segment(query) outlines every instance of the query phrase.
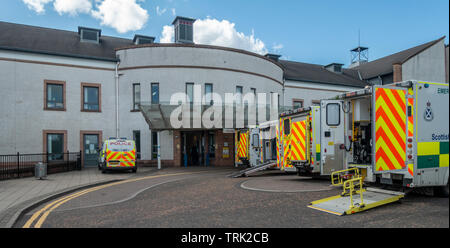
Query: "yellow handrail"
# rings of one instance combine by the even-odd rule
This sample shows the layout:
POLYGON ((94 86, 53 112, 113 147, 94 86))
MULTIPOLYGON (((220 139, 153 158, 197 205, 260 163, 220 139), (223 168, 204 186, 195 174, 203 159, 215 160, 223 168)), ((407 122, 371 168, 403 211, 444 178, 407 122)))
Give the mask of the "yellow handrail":
POLYGON ((363 207, 364 206, 363 197, 363 178, 361 177, 356 178, 350 179, 344 182, 343 187, 343 195, 347 194, 346 190, 349 190, 348 193, 350 197, 350 203, 351 201, 350 208, 350 209, 354 208, 353 196, 353 192, 357 192, 355 190, 355 186, 354 182, 360 181, 359 182, 360 189, 359 191, 361 202, 359 206, 359 207, 363 207))
POLYGON ((345 175, 352 175, 352 178, 358 177, 358 178, 360 177, 359 170, 358 168, 352 168, 348 169, 334 172, 331 174, 332 185, 335 186, 343 185, 344 184, 344 173, 346 173, 345 175), (355 174, 349 174, 349 172, 353 172, 355 174))

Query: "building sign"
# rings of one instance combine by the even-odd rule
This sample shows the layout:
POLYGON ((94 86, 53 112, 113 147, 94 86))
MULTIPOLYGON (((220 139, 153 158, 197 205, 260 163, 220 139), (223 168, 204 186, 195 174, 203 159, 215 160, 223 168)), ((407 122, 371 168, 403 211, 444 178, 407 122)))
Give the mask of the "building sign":
POLYGON ((224 147, 223 150, 223 158, 229 158, 229 148, 228 147, 224 147))

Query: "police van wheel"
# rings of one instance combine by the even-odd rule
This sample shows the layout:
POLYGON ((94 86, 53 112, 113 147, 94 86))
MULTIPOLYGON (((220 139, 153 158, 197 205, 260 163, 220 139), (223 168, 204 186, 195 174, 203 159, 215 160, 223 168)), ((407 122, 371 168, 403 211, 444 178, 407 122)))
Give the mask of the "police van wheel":
POLYGON ((133 173, 137 173, 137 169, 136 167, 133 169, 132 170, 133 173))
POLYGON ((101 170, 103 175, 104 174, 106 173, 106 164, 103 164, 101 170))

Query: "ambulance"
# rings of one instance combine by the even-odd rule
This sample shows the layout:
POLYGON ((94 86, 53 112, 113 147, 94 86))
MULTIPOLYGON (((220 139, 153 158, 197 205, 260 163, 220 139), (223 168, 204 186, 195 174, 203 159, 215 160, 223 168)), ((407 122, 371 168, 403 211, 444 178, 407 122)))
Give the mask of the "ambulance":
POLYGON ((260 155, 261 151, 260 130, 258 126, 254 125, 244 129, 239 129, 235 131, 235 163, 236 167, 240 166, 249 167, 256 167, 262 163, 260 155))
POLYGON ((125 138, 116 139, 118 138, 111 138, 103 142, 102 148, 99 155, 99 159, 98 168, 104 173, 108 170, 130 170, 134 173, 138 172, 137 171, 136 156, 136 148, 134 140, 128 140, 125 138))
POLYGON ((280 156, 279 167, 288 171, 293 171, 294 167, 299 176, 329 176, 331 173, 327 166, 331 164, 321 160, 321 120, 321 106, 312 106, 310 107, 296 109, 292 111, 284 112, 280 114, 280 127, 282 127, 281 135, 278 133, 280 156))
POLYGON ((235 167, 243 166, 245 168, 238 172, 231 174, 230 177, 237 177, 248 176, 254 173, 275 167, 276 165, 277 147, 276 144, 275 129, 277 129, 277 120, 263 123, 260 125, 252 125, 247 128, 235 130, 235 167))
MULTIPOLYGON (((322 118, 322 123, 335 124, 336 134, 339 138, 346 137, 334 143, 334 154, 328 154, 330 158, 344 165, 344 169, 334 171, 331 176, 332 184, 344 187, 341 195, 328 198, 313 202, 309 207, 338 215, 351 214, 399 200, 404 197, 404 192, 417 189, 428 194, 449 196, 449 89, 448 84, 416 81, 407 81, 388 85, 376 85, 357 91, 338 95, 335 99, 321 100, 321 107, 326 109, 326 119, 322 118), (364 188, 366 184, 377 185, 393 190, 381 190, 377 188, 364 188)), ((323 137, 329 136, 326 129, 321 131, 323 137)), ((326 140, 321 140, 322 145, 329 145, 326 140)))

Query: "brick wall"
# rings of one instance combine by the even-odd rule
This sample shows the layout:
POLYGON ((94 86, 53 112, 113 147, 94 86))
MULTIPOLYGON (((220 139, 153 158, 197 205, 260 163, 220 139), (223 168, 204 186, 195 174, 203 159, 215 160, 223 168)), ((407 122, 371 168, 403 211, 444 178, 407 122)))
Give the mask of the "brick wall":
POLYGON ((394 63, 393 66, 393 81, 394 83, 398 82, 402 82, 402 64, 398 63, 394 63))

